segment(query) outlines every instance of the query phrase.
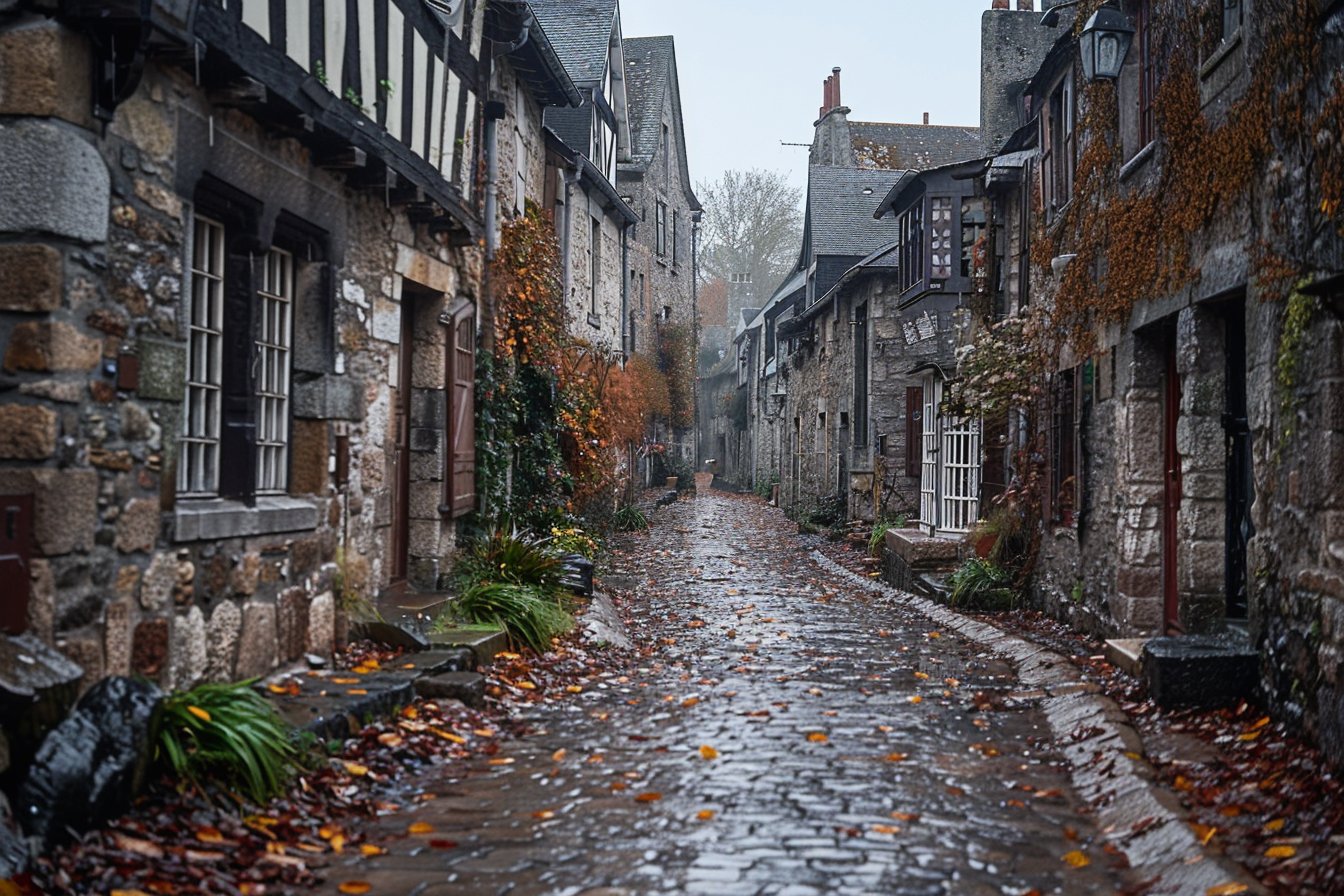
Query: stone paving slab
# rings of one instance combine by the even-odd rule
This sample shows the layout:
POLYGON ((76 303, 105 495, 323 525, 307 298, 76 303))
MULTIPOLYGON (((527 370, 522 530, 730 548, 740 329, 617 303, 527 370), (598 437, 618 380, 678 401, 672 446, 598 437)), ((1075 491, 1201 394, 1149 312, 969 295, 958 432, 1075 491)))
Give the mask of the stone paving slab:
POLYGON ((754 500, 703 494, 667 508, 659 529, 613 571, 639 587, 625 606, 639 617, 640 641, 657 646, 627 669, 595 677, 574 697, 529 706, 521 719, 532 733, 502 744, 498 755, 437 768, 401 782, 400 809, 362 832, 389 851, 381 856, 342 855, 333 861, 323 893, 336 893, 339 883, 363 880, 379 894, 753 894, 864 893, 939 894, 1112 893, 1136 880, 1098 848, 1105 839, 1071 782, 1042 705, 1050 690, 1019 679, 1009 662, 977 642, 934 632, 924 615, 858 589, 798 554, 798 541, 776 511, 763 512, 754 500), (1001 695, 1000 707, 980 713, 971 697, 978 692, 1001 695), (1089 863, 1075 868, 1061 858, 1075 848, 1087 850, 1089 863))
POLYGON ((1107 839, 1126 854, 1131 865, 1147 879, 1155 879, 1150 893, 1198 894, 1225 884, 1242 884, 1250 894, 1266 892, 1241 866, 1202 848, 1176 797, 1154 783, 1157 774, 1144 759, 1143 741, 1118 705, 1082 679, 1082 673, 1064 657, 930 601, 857 576, 815 551, 812 559, 829 572, 918 611, 951 630, 959 632, 1013 660, 1024 683, 1040 687, 1052 696, 1040 702, 1070 766, 1073 783, 1094 809, 1107 839))

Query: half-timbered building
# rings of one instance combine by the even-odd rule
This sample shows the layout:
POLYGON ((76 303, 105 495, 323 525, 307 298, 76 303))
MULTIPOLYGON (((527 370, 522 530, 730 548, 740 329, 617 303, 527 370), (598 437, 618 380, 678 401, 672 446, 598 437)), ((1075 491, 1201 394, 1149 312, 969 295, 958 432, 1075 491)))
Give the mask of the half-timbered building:
MULTIPOLYGON (((444 576, 458 518, 475 507, 472 401, 483 234, 481 147, 492 53, 486 52, 487 3, 406 0, 202 0, 6 4, 0 14, 0 500, 8 516, 0 582, 5 632, 35 651, 55 649, 79 665, 85 684, 107 674, 138 674, 172 686, 257 675, 306 653, 329 653, 347 600, 393 588, 435 588, 444 576)), ((500 2, 488 25, 497 33, 518 27, 526 6, 500 2)))

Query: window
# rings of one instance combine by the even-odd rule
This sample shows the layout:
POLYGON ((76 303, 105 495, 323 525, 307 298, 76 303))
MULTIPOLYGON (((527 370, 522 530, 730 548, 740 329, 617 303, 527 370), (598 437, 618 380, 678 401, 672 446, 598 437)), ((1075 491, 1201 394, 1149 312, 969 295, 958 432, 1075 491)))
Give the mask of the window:
POLYGON ((591 221, 590 242, 590 314, 595 317, 599 314, 599 285, 601 270, 601 222, 594 217, 591 221))
POLYGON ((665 182, 670 180, 670 129, 667 123, 663 123, 661 133, 661 150, 663 166, 663 175, 665 182))
POLYGON ((191 277, 190 308, 188 312, 188 356, 184 419, 179 466, 179 492, 185 496, 215 494, 218 489, 222 385, 224 266, 224 228, 220 223, 197 215, 193 222, 193 251, 190 271, 191 277))
POLYGON ((284 493, 287 483, 289 430, 290 358, 292 348, 294 277, 293 256, 284 250, 273 249, 266 253, 262 267, 263 281, 258 292, 260 327, 257 343, 258 378, 257 473, 257 493, 284 493))
POLYGON ((1058 372, 1053 379, 1051 393, 1051 471, 1048 517, 1051 521, 1066 525, 1074 524, 1079 499, 1078 463, 1080 452, 1080 440, 1078 407, 1077 368, 1058 372))
POLYGON ((285 494, 288 485, 292 369, 294 349, 295 261, 292 253, 275 247, 255 255, 231 256, 227 250, 227 229, 219 220, 196 214, 192 222, 189 303, 187 314, 187 367, 178 477, 179 493, 184 497, 248 496, 285 494), (233 319, 250 322, 251 330, 230 323, 225 310, 235 302, 251 304, 250 312, 233 319))
POLYGON ((945 280, 952 276, 952 257, 953 201, 952 197, 942 196, 931 199, 930 227, 931 275, 932 279, 945 280))
POLYGON ((526 94, 521 84, 516 84, 515 89, 515 150, 514 163, 515 167, 514 206, 515 213, 521 214, 525 208, 528 160, 527 147, 529 134, 528 103, 526 94))
POLYGON ((1042 112, 1041 121, 1041 155, 1043 205, 1048 219, 1071 200, 1077 159, 1077 147, 1073 72, 1071 68, 1055 85, 1042 112))
POLYGON ((1156 137, 1154 103, 1156 92, 1156 62, 1154 56, 1151 0, 1140 0, 1136 21, 1136 30, 1134 44, 1138 51, 1139 61, 1139 143, 1141 149, 1156 137))
POLYGON ((899 270, 901 289, 905 290, 922 281, 924 276, 924 237, 923 204, 922 200, 901 215, 898 221, 899 259, 899 270))
POLYGON ((667 252, 667 204, 660 200, 656 203, 655 220, 655 251, 658 256, 665 256, 667 252))
MULTIPOLYGON (((986 219, 983 203, 977 199, 965 199, 961 206, 961 243, 960 276, 969 278, 975 275, 977 263, 976 246, 984 234, 986 219)), ((982 268, 986 261, 983 251, 978 261, 982 268)))

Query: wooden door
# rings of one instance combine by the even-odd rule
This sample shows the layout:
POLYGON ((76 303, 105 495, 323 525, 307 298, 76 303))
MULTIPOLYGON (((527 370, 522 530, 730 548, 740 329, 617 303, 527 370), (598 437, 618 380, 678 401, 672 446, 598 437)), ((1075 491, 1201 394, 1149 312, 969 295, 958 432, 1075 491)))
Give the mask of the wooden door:
POLYGON ((0 496, 0 632, 13 635, 21 634, 26 630, 31 587, 30 568, 32 545, 33 499, 31 495, 0 496))
POLYGON ((1182 495, 1181 461, 1176 442, 1176 428, 1180 413, 1181 389, 1180 378, 1176 366, 1175 339, 1172 333, 1165 350, 1165 365, 1163 395, 1163 463, 1164 475, 1162 533, 1162 566, 1164 617, 1165 627, 1168 632, 1181 632, 1178 584, 1178 533, 1177 524, 1182 495))
POLYGON ((400 345, 398 360, 398 376, 393 409, 393 465, 390 552, 388 559, 390 584, 404 584, 408 571, 410 474, 411 384, 414 339, 414 302, 409 294, 404 294, 402 303, 400 345))

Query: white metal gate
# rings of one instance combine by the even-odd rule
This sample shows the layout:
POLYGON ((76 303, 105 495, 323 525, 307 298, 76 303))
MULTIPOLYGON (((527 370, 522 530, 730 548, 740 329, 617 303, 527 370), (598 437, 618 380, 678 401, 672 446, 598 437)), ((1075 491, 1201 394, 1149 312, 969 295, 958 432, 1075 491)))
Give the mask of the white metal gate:
POLYGON ((955 418, 940 414, 944 384, 935 374, 923 379, 922 446, 920 496, 920 520, 928 534, 940 532, 958 533, 968 531, 978 519, 981 472, 981 420, 977 417, 955 418))

